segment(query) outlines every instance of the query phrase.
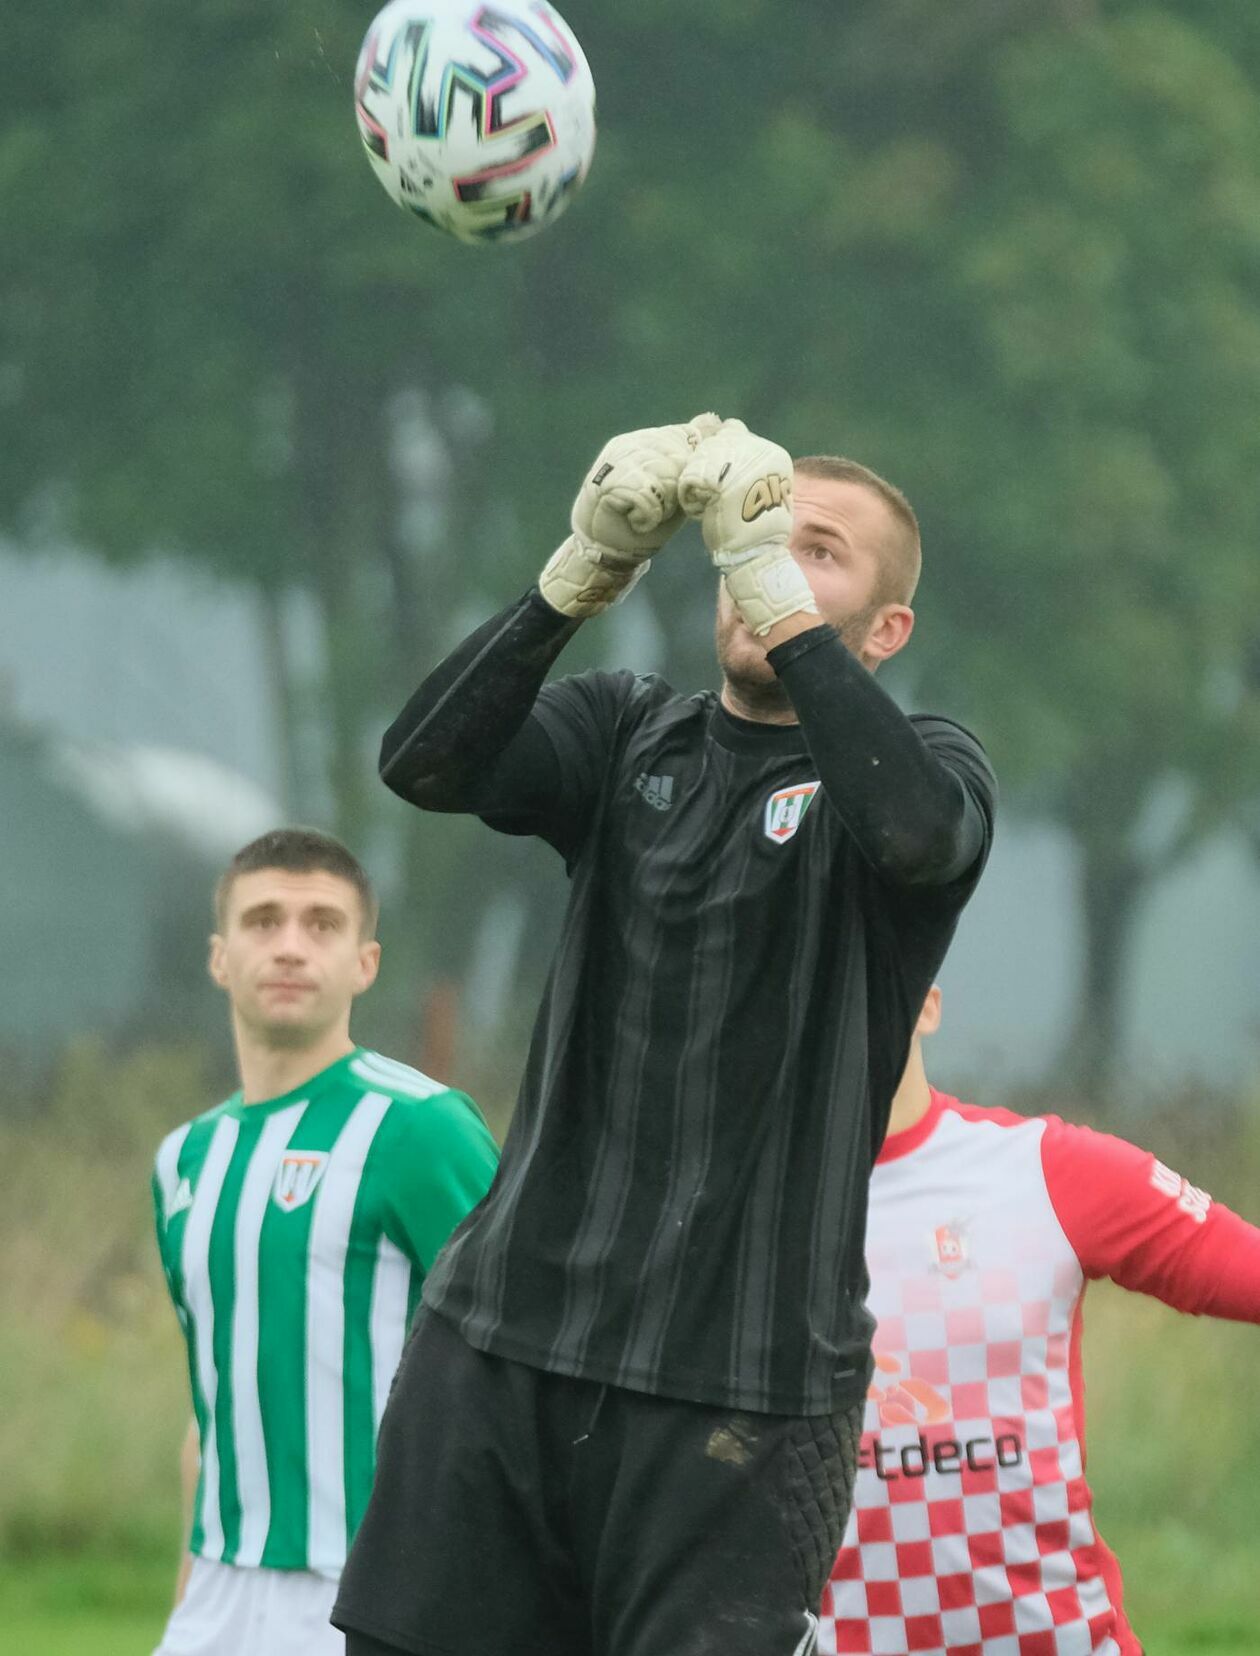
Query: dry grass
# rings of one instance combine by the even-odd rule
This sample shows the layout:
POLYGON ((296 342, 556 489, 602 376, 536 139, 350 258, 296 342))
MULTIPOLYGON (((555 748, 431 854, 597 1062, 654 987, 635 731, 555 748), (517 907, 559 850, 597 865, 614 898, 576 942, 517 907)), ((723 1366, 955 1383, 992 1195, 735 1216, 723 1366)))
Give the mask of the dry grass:
MULTIPOLYGON (((148 1179, 153 1151, 163 1132, 210 1102, 202 1058, 195 1051, 142 1051, 120 1058, 87 1046, 69 1055, 41 1100, 0 1100, 0 1243, 6 1263, 0 1293, 0 1551, 36 1579, 55 1576, 92 1601, 122 1592, 112 1614, 159 1613, 178 1533, 176 1456, 188 1409, 183 1348, 159 1273, 152 1239, 148 1179)), ((1260 1574, 1252 1562, 1260 1524, 1252 1468, 1260 1462, 1260 1412, 1254 1406, 1258 1330, 1188 1318, 1104 1284, 1090 1289, 1086 1310, 1090 1464, 1101 1526, 1124 1563, 1133 1618, 1153 1652, 1260 1651, 1260 1574)), ((1260 1189, 1260 1127, 1240 1111, 1214 1139, 1196 1118, 1193 1143, 1175 1144, 1167 1115, 1159 1124, 1159 1153, 1246 1213, 1249 1193, 1260 1189)))
POLYGON ((148 1179, 153 1152, 164 1131, 207 1104, 199 1057, 188 1052, 142 1052, 116 1061, 93 1047, 68 1055, 38 1116, 0 1128, 0 1244, 7 1265, 0 1288, 0 1369, 6 1405, 0 1416, 0 1551, 10 1556, 79 1548, 171 1546, 178 1524, 176 1456, 188 1411, 183 1346, 155 1257, 148 1179))

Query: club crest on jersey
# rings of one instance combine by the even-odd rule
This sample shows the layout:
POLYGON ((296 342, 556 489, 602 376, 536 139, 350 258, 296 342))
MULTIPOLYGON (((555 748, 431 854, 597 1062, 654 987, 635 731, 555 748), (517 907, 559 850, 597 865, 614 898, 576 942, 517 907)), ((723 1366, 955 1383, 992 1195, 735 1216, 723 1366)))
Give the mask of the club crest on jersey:
POLYGON ((771 794, 765 805, 764 830, 765 836, 777 843, 784 843, 796 834, 809 806, 820 786, 820 781, 812 781, 777 790, 771 794))
POLYGON ((273 1185, 272 1199, 285 1211, 292 1211, 304 1205, 310 1200, 322 1177, 328 1160, 328 1153, 323 1151, 287 1151, 280 1161, 273 1185))
POLYGON ((931 1256, 933 1267, 950 1279, 957 1279, 968 1268, 970 1261, 965 1225, 959 1221, 951 1221, 935 1228, 931 1234, 931 1256))

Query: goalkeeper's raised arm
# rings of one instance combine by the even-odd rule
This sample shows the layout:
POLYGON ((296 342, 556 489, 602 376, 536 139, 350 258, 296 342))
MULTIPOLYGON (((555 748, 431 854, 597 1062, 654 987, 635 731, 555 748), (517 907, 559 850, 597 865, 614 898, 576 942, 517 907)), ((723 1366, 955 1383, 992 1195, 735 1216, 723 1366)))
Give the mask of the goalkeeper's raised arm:
POLYGON ((581 621, 601 613, 625 596, 647 570, 648 562, 684 520, 677 496, 678 477, 702 440, 721 429, 717 416, 703 413, 686 423, 639 430, 613 438, 594 461, 573 505, 570 534, 545 565, 536 586, 473 633, 427 677, 385 734, 380 755, 380 776, 397 795, 425 809, 474 812, 489 805, 527 811, 553 796, 558 784, 555 756, 544 734, 526 721, 548 671, 581 621))

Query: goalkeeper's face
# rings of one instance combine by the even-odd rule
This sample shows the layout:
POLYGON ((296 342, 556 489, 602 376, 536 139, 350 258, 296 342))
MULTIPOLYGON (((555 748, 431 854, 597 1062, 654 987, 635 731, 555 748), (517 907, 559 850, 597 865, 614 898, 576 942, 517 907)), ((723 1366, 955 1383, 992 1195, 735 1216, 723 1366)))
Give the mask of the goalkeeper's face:
POLYGON ((238 1027, 256 1041, 268 1047, 300 1049, 320 1041, 335 1029, 348 1028, 351 1002, 375 981, 380 945, 364 935, 364 922, 359 895, 347 880, 328 872, 263 869, 237 875, 228 893, 221 931, 212 937, 209 964, 211 977, 227 992, 238 1027))
MULTIPOLYGON (((908 607, 879 601, 889 546, 899 531, 890 511, 877 493, 860 483, 799 475, 794 480, 793 527, 789 547, 808 580, 822 619, 836 629, 846 646, 872 670, 906 640, 908 607)), ((725 678, 736 688, 751 692, 760 699, 779 692, 778 679, 766 659, 766 644, 747 629, 722 585, 719 590, 716 636, 718 658, 725 678)))

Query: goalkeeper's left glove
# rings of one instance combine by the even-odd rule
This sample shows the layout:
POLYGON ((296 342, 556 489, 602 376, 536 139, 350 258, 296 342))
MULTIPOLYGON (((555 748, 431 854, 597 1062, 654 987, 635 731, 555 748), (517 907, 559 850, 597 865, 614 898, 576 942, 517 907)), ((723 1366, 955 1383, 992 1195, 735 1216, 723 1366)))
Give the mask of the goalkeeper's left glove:
POLYGON ((792 460, 783 448, 750 432, 741 420, 727 419, 719 432, 703 441, 685 467, 678 485, 679 504, 688 515, 700 518, 704 541, 744 622, 755 635, 763 636, 779 621, 797 613, 819 614, 806 576, 788 549, 792 526, 792 460))
POLYGON ((601 451, 579 491, 571 513, 571 534, 547 563, 538 581, 543 596, 554 609, 578 619, 600 614, 626 594, 646 570, 648 561, 685 520, 678 504, 677 485, 680 472, 704 438, 717 431, 722 423, 716 415, 704 413, 684 424, 642 429, 613 438, 601 451))

